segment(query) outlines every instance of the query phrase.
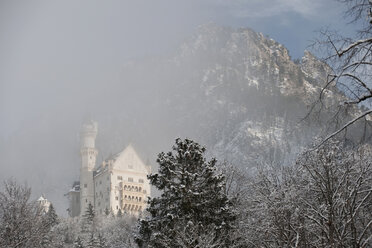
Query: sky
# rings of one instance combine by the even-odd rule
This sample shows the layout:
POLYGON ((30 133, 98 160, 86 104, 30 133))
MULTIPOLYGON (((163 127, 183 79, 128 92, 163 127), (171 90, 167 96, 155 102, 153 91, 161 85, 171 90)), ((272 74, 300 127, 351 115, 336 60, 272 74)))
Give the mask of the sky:
MULTIPOLYGON (((342 5, 332 0, 161 0, 154 1, 84 0, 47 1, 35 0, 21 1, 1 0, 0 5, 0 157, 1 180, 11 177, 19 178, 33 186, 36 193, 46 192, 53 194, 53 188, 59 194, 68 188, 73 179, 65 181, 61 185, 61 179, 70 177, 78 173, 78 135, 80 126, 83 120, 92 115, 102 123, 131 123, 132 135, 126 134, 125 139, 133 138, 136 132, 135 128, 136 109, 123 113, 119 111, 127 98, 137 98, 130 91, 130 82, 121 82, 122 68, 132 61, 154 57, 165 57, 175 52, 185 40, 195 32, 198 26, 209 23, 236 28, 249 27, 274 39, 286 47, 293 59, 302 57, 304 51, 317 36, 316 31, 326 27, 338 30, 352 30, 345 22, 342 5), (113 90, 117 96, 122 90, 122 101, 109 99, 113 90)), ((138 100, 144 105, 152 105, 145 97, 138 100)), ((126 142, 118 140, 121 145, 126 142)), ((101 124, 108 129, 109 125, 101 124)), ((111 138, 118 137, 112 134, 111 138)))
POLYGON ((333 1, 315 0, 238 0, 234 1, 220 0, 188 1, 169 0, 151 1, 70 1, 12 1, 2 0, 0 4, 0 90, 1 94, 0 111, 3 120, 0 125, 0 136, 6 137, 16 129, 24 119, 30 118, 34 115, 33 111, 26 111, 25 102, 40 103, 32 100, 40 97, 40 91, 47 102, 62 97, 62 93, 70 90, 71 85, 61 80, 87 82, 99 78, 103 81, 107 79, 107 75, 132 59, 171 53, 202 24, 212 22, 225 26, 240 27, 249 27, 268 36, 285 45, 293 58, 300 58, 307 47, 316 36, 316 31, 326 26, 339 29, 345 26, 340 5, 333 1), (76 78, 71 80, 71 74, 76 78), (98 67, 101 72, 97 73, 98 67))

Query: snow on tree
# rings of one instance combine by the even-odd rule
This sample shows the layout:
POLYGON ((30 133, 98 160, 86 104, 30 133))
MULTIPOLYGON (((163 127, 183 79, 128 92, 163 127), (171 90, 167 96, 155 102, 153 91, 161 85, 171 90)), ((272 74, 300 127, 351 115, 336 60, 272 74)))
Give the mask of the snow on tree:
POLYGON ((82 231, 86 233, 94 233, 96 229, 96 216, 93 205, 90 202, 83 216, 82 217, 82 231))
POLYGON ((95 248, 99 247, 99 241, 95 235, 94 233, 90 233, 88 240, 86 243, 86 247, 89 248, 95 248))
POLYGON ((52 227, 58 224, 59 223, 59 219, 58 216, 55 211, 53 204, 50 204, 49 209, 45 216, 48 224, 51 228, 52 227))
MULTIPOLYGON (((214 158, 207 162, 204 157, 205 149, 197 143, 188 139, 183 140, 177 139, 172 152, 164 153, 163 152, 158 155, 159 172, 148 176, 151 183, 162 192, 160 197, 149 199, 147 210, 151 216, 140 220, 140 229, 136 242, 141 247, 182 247, 177 240, 181 239, 182 228, 188 225, 192 225, 196 233, 202 233, 213 225, 213 231, 208 234, 212 236, 213 241, 221 243, 221 247, 228 247, 235 242, 230 235, 235 228, 236 213, 232 204, 225 193, 226 180, 222 174, 218 174, 216 170, 216 165, 217 161, 214 158), (219 239, 223 236, 223 240, 219 239)), ((197 239, 192 242, 190 247, 200 247, 197 239)))
POLYGON ((110 247, 119 248, 131 248, 136 246, 134 240, 134 236, 136 225, 137 218, 136 217, 124 214, 121 218, 116 218, 110 215, 108 218, 103 218, 104 222, 101 224, 100 233, 103 234, 107 244, 110 247))
POLYGON ((100 232, 98 235, 98 244, 97 242, 98 246, 96 247, 103 248, 107 248, 108 246, 105 238, 100 232))
POLYGON ((43 237, 48 233, 50 229, 43 221, 43 214, 40 208, 36 202, 30 200, 31 190, 29 187, 20 185, 14 180, 9 180, 4 183, 4 191, 0 193, 0 247, 39 247, 43 240, 43 237))
POLYGON ((371 159, 372 151, 371 146, 362 146, 357 149, 352 150, 335 143, 328 143, 314 151, 304 153, 299 157, 296 165, 279 168, 263 168, 249 186, 249 194, 245 201, 245 208, 241 209, 242 215, 243 228, 247 241, 254 247, 370 247, 372 243, 372 163, 371 159))
POLYGON ((308 174, 309 182, 301 200, 305 204, 307 212, 303 215, 310 221, 315 244, 319 246, 338 247, 372 247, 372 159, 371 161, 372 151, 371 146, 367 145, 359 147, 358 149, 350 150, 334 143, 323 147, 313 152, 306 152, 298 161, 298 166, 303 166, 308 174))
POLYGON ((79 236, 78 236, 75 242, 74 243, 74 248, 84 248, 83 242, 79 236))
POLYGON ((371 129, 371 124, 366 121, 372 112, 371 108, 372 90, 372 75, 370 72, 372 68, 372 17, 371 13, 372 5, 372 1, 366 0, 340 0, 347 8, 345 15, 350 21, 359 27, 356 31, 354 37, 345 37, 336 32, 328 30, 324 30, 320 32, 321 38, 315 42, 314 46, 324 57, 323 59, 330 65, 331 69, 326 83, 322 89, 319 98, 311 110, 317 112, 327 107, 324 103, 325 99, 328 98, 337 101, 337 105, 329 119, 335 127, 335 131, 326 136, 320 144, 321 146, 326 141, 347 130, 348 127, 364 120, 365 132, 367 128, 371 129), (340 99, 335 99, 330 90, 333 86, 344 91, 347 97, 340 99), (353 113, 353 117, 346 119, 345 118, 349 113, 353 113), (362 103, 364 106, 359 109, 362 103))

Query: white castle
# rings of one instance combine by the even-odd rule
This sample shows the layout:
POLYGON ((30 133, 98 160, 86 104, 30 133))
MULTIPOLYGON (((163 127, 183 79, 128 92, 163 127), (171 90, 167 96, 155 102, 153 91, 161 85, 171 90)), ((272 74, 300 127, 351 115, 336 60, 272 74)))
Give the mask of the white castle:
POLYGON ((147 197, 150 196, 150 185, 147 176, 151 171, 151 166, 144 163, 130 144, 121 152, 104 160, 101 165, 96 168, 96 159, 98 152, 95 146, 95 141, 98 129, 96 122, 91 121, 90 123, 84 124, 81 133, 81 147, 80 151, 81 157, 80 178, 80 182, 75 182, 72 188, 68 193, 70 204, 68 211, 70 216, 73 217, 84 214, 89 204, 93 205, 96 212, 100 214, 111 211, 116 215, 120 209, 124 213, 137 214, 145 209, 147 197))

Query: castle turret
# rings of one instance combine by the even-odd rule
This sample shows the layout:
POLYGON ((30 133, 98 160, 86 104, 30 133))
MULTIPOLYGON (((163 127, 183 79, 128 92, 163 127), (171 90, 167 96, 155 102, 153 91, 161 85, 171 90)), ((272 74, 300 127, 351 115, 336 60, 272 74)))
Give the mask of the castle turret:
POLYGON ((97 133, 97 123, 92 121, 91 122, 83 125, 81 132, 81 158, 80 181, 80 215, 84 214, 90 202, 94 207, 94 190, 93 175, 93 171, 95 167, 97 154, 98 152, 95 148, 95 141, 97 133))

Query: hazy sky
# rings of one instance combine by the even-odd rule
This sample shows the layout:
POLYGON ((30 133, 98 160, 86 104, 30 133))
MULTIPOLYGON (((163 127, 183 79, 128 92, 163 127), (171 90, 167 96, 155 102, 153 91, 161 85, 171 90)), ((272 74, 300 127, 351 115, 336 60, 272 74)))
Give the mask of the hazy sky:
POLYGON ((78 82, 84 85, 92 81, 104 81, 130 59, 162 54, 174 51, 182 41, 192 34, 198 25, 209 22, 215 22, 224 26, 249 27, 268 35, 286 46, 294 58, 301 57, 304 50, 315 36, 315 31, 326 25, 337 28, 344 26, 339 5, 332 0, 239 0, 233 1, 223 0, 181 1, 175 0, 139 1, 11 1, 1 0, 0 5, 0 108, 0 137, 6 137, 21 125, 21 122, 34 117, 35 113, 32 109, 37 108, 41 110, 59 102, 59 98, 67 96, 77 98, 82 92, 73 92, 73 85, 78 82))
MULTIPOLYGON (((11 176, 28 181, 39 192, 57 193, 53 200, 60 201, 61 192, 65 191, 73 181, 72 175, 77 176, 79 167, 78 148, 78 131, 84 116, 91 113, 100 120, 99 127, 106 126, 101 122, 131 123, 132 128, 136 126, 136 114, 151 115, 151 110, 147 113, 138 113, 135 106, 129 110, 125 104, 138 97, 130 91, 130 82, 122 82, 122 68, 131 61, 154 56, 166 56, 177 50, 181 43, 193 34, 199 25, 212 22, 225 26, 240 27, 249 27, 273 38, 287 47, 293 58, 301 57, 305 48, 316 35, 315 31, 325 26, 338 29, 344 28, 345 23, 343 19, 341 6, 334 1, 328 0, 158 0, 141 1, 87 0, 41 1, 35 0, 16 1, 0 0, 0 157, 1 180, 11 176)), ((144 97, 138 99, 139 104, 152 106, 144 97)), ((127 139, 134 136, 139 134, 134 133, 125 135, 127 139)))

